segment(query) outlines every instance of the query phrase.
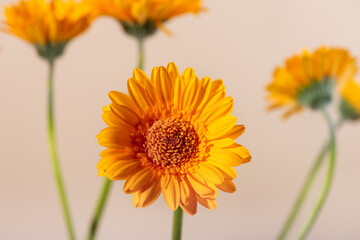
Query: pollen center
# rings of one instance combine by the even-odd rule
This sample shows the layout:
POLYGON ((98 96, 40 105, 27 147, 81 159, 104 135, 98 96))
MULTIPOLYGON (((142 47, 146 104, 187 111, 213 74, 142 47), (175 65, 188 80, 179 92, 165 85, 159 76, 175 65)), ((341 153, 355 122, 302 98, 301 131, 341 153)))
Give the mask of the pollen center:
POLYGON ((199 150, 199 136, 190 122, 184 121, 174 118, 166 118, 168 119, 156 121, 148 130, 145 136, 146 140, 144 145, 145 151, 155 165, 163 167, 175 167, 180 166, 194 158, 195 158, 199 150))

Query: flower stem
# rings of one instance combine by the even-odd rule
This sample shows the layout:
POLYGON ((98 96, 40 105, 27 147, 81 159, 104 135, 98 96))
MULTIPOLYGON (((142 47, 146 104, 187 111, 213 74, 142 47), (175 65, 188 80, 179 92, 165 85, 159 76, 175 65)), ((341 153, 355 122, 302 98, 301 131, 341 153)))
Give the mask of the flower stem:
POLYGON ((301 231, 297 239, 301 240, 305 239, 315 222, 327 198, 333 179, 335 167, 336 157, 336 144, 335 127, 329 115, 325 109, 323 109, 323 113, 326 120, 328 124, 330 133, 330 141, 329 148, 330 156, 327 174, 323 188, 321 193, 309 217, 301 231))
POLYGON ((300 193, 297 198, 295 203, 277 239, 281 240, 285 239, 297 216, 304 202, 316 176, 322 164, 329 147, 329 143, 328 143, 323 146, 314 163, 304 183, 300 193))
POLYGON ((64 185, 58 159, 57 147, 55 138, 54 115, 54 110, 53 89, 54 89, 53 85, 54 63, 54 59, 50 57, 49 62, 49 66, 48 89, 48 139, 52 165, 57 186, 59 194, 65 219, 69 237, 69 239, 74 240, 75 236, 68 203, 64 185))
POLYGON ((98 224, 102 215, 103 209, 105 205, 107 198, 111 185, 112 182, 108 179, 106 178, 104 182, 102 190, 100 195, 98 201, 91 224, 88 234, 87 238, 88 240, 92 240, 95 239, 95 236, 98 224))
POLYGON ((182 227, 183 211, 181 207, 178 207, 176 211, 174 211, 173 220, 173 225, 172 240, 181 240, 182 231, 182 227))
POLYGON ((143 69, 144 61, 144 38, 142 37, 137 37, 138 47, 138 62, 137 67, 141 69, 143 69))

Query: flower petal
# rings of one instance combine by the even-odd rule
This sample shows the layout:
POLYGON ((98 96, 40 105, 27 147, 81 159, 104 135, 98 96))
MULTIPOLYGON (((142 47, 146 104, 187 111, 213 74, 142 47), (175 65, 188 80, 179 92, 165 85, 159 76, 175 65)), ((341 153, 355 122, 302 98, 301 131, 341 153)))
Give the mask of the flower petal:
POLYGON ((234 183, 230 180, 226 180, 221 184, 217 184, 216 187, 221 190, 225 192, 232 193, 236 191, 236 187, 234 183))
POLYGON ((149 168, 142 168, 134 173, 130 176, 128 178, 125 183, 123 187, 123 191, 128 194, 131 193, 133 193, 137 191, 150 183, 153 177, 153 174, 151 169, 149 168))
POLYGON ((133 198, 133 205, 137 208, 150 206, 153 202, 155 202, 161 193, 161 187, 160 180, 156 177, 154 177, 154 178, 148 187, 142 191, 137 191, 139 192, 134 193, 133 198))
POLYGON ((162 185, 163 194, 165 201, 170 209, 174 211, 178 208, 180 200, 180 188, 178 179, 174 176, 170 176, 170 181, 166 189, 162 185))
POLYGON ((198 200, 200 204, 207 208, 211 210, 213 210, 217 208, 217 203, 215 199, 213 198, 203 198, 199 196, 197 196, 197 200, 198 200))
POLYGON ((235 116, 228 116, 218 119, 208 126, 208 131, 206 134, 207 138, 210 139, 215 139, 226 134, 228 132, 233 128, 237 120, 235 116))
POLYGON ((213 166, 209 164, 205 163, 201 163, 200 162, 199 167, 196 171, 196 174, 210 182, 214 183, 215 184, 221 184, 224 180, 224 178, 222 174, 213 166))
POLYGON ((100 132, 98 140, 99 144, 102 146, 109 148, 121 149, 130 146, 132 146, 131 132, 126 128, 112 127, 107 127, 100 132))

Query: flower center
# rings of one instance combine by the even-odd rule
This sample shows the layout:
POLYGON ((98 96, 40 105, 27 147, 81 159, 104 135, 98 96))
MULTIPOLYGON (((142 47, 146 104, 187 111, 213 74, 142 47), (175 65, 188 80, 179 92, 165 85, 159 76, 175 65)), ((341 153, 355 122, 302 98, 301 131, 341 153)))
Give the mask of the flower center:
POLYGON ((145 136, 146 140, 144 145, 146 153, 155 165, 163 167, 176 167, 188 162, 193 158, 195 158, 199 150, 199 137, 191 123, 174 118, 166 118, 168 119, 156 121, 147 131, 145 136))

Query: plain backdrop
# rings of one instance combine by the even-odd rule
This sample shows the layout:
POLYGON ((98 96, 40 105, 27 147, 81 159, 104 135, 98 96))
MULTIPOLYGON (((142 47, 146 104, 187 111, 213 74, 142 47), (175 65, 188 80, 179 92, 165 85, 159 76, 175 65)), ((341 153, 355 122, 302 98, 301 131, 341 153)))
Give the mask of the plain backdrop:
MULTIPOLYGON (((204 4, 209 10, 196 17, 189 15, 176 18, 165 24, 173 33, 172 38, 160 32, 146 41, 145 72, 149 74, 153 66, 165 65, 173 60, 181 71, 190 66, 194 68, 197 75, 223 79, 227 88, 227 94, 233 96, 235 102, 234 115, 248 128, 238 141, 249 149, 253 157, 251 162, 236 168, 238 175, 235 181, 238 190, 233 194, 219 193, 217 210, 209 210, 199 205, 196 216, 184 215, 183 239, 244 239, 251 240, 274 239, 283 223, 315 156, 328 137, 327 128, 321 114, 307 110, 285 121, 281 120, 281 112, 266 112, 265 87, 271 80, 274 68, 283 63, 284 59, 306 47, 312 50, 323 44, 348 48, 353 55, 360 59, 360 0, 257 0, 253 1, 237 0, 205 0, 204 4)), ((0 39, 0 118, 0 239, 12 240, 16 239, 67 239, 66 232, 49 160, 46 126, 46 88, 47 64, 39 58, 31 45, 12 36, 1 34, 0 39)), ((103 17, 96 20, 87 32, 71 42, 57 63, 55 79, 56 99, 56 124, 61 163, 77 234, 80 240, 84 238, 103 179, 97 176, 96 164, 103 149, 98 144, 94 136, 106 126, 101 118, 102 107, 109 103, 107 93, 111 90, 127 92, 126 81, 131 75, 136 63, 136 42, 125 34, 114 19, 103 17)), ((328 200, 309 238, 319 240, 360 239, 360 173, 359 148, 360 123, 345 124, 338 135, 338 157, 335 180, 328 200)), ((98 232, 98 239, 170 239, 172 214, 161 197, 151 207, 136 209, 132 206, 131 196, 122 192, 123 182, 116 182, 113 186, 106 210, 98 232)), ((294 238, 307 216, 321 186, 325 171, 323 170, 300 218, 291 234, 290 239, 294 238)), ((14 1, 0 0, 1 6, 14 1)), ((332 111, 336 118, 336 102, 332 111)))

